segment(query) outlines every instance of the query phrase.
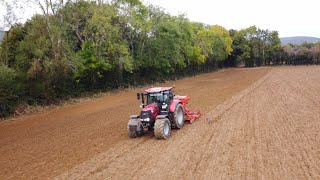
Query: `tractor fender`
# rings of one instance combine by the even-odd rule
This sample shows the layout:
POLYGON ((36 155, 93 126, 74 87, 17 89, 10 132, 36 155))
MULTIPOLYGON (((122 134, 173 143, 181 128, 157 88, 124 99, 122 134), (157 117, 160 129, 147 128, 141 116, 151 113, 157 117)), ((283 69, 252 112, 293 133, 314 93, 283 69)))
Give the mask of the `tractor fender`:
POLYGON ((167 118, 167 115, 160 115, 156 116, 156 119, 163 119, 167 118))
POLYGON ((173 99, 172 104, 171 102, 169 112, 173 113, 175 111, 176 107, 180 102, 181 104, 180 100, 176 99, 173 99))
POLYGON ((138 119, 139 117, 139 115, 132 115, 131 114, 130 119, 138 119))

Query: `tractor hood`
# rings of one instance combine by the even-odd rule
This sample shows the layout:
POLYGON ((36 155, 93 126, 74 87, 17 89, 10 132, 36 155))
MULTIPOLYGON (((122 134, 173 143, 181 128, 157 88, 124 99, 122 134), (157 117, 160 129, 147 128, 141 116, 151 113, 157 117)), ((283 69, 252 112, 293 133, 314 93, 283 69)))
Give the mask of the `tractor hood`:
POLYGON ((157 103, 152 103, 148 105, 141 109, 143 110, 140 111, 154 111, 157 107, 158 106, 157 103))
POLYGON ((142 107, 140 118, 144 119, 146 118, 150 118, 151 121, 154 121, 156 117, 159 113, 159 111, 157 103, 152 103, 148 105, 143 108, 142 107))

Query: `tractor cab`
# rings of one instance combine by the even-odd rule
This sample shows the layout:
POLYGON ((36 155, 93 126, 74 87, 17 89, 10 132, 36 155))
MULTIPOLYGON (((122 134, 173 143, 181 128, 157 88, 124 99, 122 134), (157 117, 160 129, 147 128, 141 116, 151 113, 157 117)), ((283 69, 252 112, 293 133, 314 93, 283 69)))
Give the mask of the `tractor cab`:
POLYGON ((169 106, 174 96, 172 90, 174 88, 170 87, 154 87, 147 89, 142 93, 138 93, 137 96, 137 97, 139 100, 141 96, 142 102, 142 103, 141 107, 143 108, 147 107, 151 105, 156 105, 160 113, 161 112, 163 111, 168 112, 169 110, 169 106))

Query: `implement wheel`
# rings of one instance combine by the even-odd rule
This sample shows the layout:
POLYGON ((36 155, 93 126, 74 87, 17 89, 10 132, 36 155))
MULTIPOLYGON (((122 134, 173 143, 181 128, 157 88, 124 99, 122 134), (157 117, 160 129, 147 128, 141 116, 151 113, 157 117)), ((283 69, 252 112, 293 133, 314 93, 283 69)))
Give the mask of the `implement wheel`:
POLYGON ((154 134, 157 140, 158 139, 168 139, 170 137, 171 133, 171 125, 169 119, 165 118, 166 119, 157 119, 154 126, 154 134))

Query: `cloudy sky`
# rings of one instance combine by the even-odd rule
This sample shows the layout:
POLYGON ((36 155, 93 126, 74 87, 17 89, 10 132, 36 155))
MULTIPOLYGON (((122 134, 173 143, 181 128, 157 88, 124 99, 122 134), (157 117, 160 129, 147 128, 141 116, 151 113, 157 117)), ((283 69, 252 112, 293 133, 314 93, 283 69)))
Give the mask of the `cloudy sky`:
MULTIPOLYGON (((248 27, 252 25, 265 29, 275 30, 279 31, 281 37, 294 36, 311 36, 320 37, 320 0, 142 0, 146 3, 157 5, 163 7, 166 11, 173 15, 186 14, 189 19, 193 21, 201 22, 212 25, 217 24, 221 25, 229 29, 239 29, 248 27)), ((23 19, 30 18, 32 14, 36 12, 36 8, 32 8, 29 7, 23 12, 19 10, 18 17, 23 19)), ((0 18, 2 18, 2 14, 6 12, 0 5, 0 18)))
POLYGON ((255 25, 261 28, 275 30, 279 31, 281 37, 292 36, 311 36, 320 37, 320 0, 144 0, 145 2, 161 6, 168 12, 174 15, 184 13, 193 21, 197 21, 209 24, 218 24, 230 29, 239 29, 249 27, 247 26, 255 25))

